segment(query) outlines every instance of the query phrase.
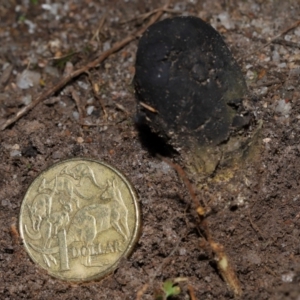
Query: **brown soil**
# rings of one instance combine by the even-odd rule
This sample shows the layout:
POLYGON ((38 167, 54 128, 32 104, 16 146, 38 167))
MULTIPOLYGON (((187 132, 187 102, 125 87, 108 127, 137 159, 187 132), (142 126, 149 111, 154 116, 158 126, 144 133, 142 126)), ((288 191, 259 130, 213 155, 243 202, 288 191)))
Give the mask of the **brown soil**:
MULTIPOLYGON (((135 40, 87 74, 79 76, 50 98, 39 104, 25 116, 0 133, 1 145, 0 160, 0 299, 136 299, 137 292, 146 284, 154 280, 141 299, 153 299, 154 292, 168 278, 187 278, 180 285, 183 291, 176 299, 189 299, 188 286, 192 287, 197 299, 233 299, 233 294, 219 274, 212 256, 201 244, 193 212, 190 208, 191 199, 185 186, 172 168, 154 156, 143 146, 134 123, 136 104, 132 82, 137 44, 135 40), (132 255, 122 261, 115 272, 101 281, 81 284, 71 284, 54 279, 30 260, 18 236, 18 217, 23 196, 30 183, 45 168, 62 159, 79 156, 103 160, 115 166, 128 177, 138 192, 143 224, 141 236, 132 255), (95 97, 91 83, 100 85, 99 97, 95 97), (73 88, 79 97, 77 103, 71 95, 73 88), (91 124, 96 126, 83 126, 79 123, 91 124), (82 120, 78 119, 78 112, 82 114, 82 120)), ((300 299, 300 255, 300 193, 299 186, 300 172, 298 135, 300 131, 299 83, 300 65, 300 28, 296 27, 262 49, 264 44, 296 22, 300 14, 300 4, 298 0, 281 1, 277 0, 181 1, 174 0, 172 6, 181 15, 198 16, 215 25, 226 41, 246 76, 251 94, 257 97, 251 108, 257 119, 263 121, 263 129, 260 137, 259 160, 244 165, 230 182, 216 182, 210 179, 205 182, 210 198, 207 202, 212 210, 208 220, 213 238, 223 245, 242 285, 243 299, 300 299), (286 110, 280 109, 280 102, 286 110)), ((75 69, 85 64, 147 21, 139 19, 123 24, 122 22, 163 5, 163 1, 83 0, 66 0, 57 5, 41 6, 46 1, 22 1, 8 0, 0 3, 0 121, 4 122, 20 110, 27 103, 61 78, 65 67, 65 61, 52 58, 73 53, 67 60, 75 69), (27 68, 41 74, 41 81, 28 89, 19 89, 16 78, 27 68), (99 24, 106 13, 105 24, 99 29, 99 24)), ((185 162, 177 156, 176 160, 184 167, 185 162)), ((173 16, 166 13, 163 18, 173 16)))

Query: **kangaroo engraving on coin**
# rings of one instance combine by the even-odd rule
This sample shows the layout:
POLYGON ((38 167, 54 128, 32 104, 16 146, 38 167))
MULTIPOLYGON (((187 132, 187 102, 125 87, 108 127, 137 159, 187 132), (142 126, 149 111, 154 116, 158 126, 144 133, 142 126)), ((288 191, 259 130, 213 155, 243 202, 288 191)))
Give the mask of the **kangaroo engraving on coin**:
POLYGON ((128 180, 118 171, 108 164, 88 159, 75 158, 57 163, 41 173, 29 187, 22 203, 20 217, 20 233, 26 249, 33 261, 37 263, 55 277, 70 281, 83 281, 101 278, 115 269, 121 257, 129 255, 137 239, 140 225, 139 209, 135 192, 128 180))

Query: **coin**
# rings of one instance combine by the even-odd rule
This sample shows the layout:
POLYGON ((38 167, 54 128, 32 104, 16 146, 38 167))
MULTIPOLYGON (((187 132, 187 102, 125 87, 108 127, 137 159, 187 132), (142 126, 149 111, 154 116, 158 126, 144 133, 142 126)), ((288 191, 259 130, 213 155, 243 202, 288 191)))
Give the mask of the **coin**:
POLYGON ((140 222, 139 210, 136 193, 127 179, 115 168, 103 162, 81 158, 74 158, 57 163, 41 173, 32 183, 26 193, 21 207, 20 218, 20 232, 25 248, 32 260, 46 270, 51 276, 70 281, 84 281, 101 278, 114 270, 121 258, 129 255, 138 237, 140 222))

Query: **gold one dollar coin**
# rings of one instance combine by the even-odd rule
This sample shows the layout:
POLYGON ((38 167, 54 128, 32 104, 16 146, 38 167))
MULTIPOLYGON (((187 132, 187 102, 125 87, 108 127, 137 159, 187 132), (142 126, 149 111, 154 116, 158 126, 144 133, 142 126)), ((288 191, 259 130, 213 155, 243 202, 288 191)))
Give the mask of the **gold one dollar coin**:
POLYGON ((20 220, 20 233, 27 251, 32 259, 50 274, 61 279, 71 281, 83 281, 101 278, 114 270, 121 258, 128 255, 131 251, 138 237, 140 222, 139 210, 135 191, 126 178, 118 171, 108 164, 88 159, 70 159, 56 164, 41 173, 30 186, 25 196, 21 207, 20 220))

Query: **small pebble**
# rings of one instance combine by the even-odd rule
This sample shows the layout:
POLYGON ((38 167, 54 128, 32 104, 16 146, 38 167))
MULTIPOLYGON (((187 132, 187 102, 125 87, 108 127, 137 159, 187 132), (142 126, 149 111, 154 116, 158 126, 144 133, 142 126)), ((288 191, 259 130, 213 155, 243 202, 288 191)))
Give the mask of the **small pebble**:
POLYGON ((186 251, 187 252, 185 248, 180 248, 179 250, 179 254, 182 256, 186 255, 186 251))
POLYGON ((78 81, 78 84, 82 89, 87 90, 88 90, 89 86, 90 85, 82 81, 78 81))
POLYGON ((271 138, 265 138, 264 137, 263 142, 267 144, 267 143, 271 142, 271 138))
POLYGON ((110 41, 108 41, 104 43, 103 46, 103 51, 106 51, 110 49, 111 48, 111 44, 110 41))
POLYGON ((17 75, 17 80, 16 82, 17 86, 21 89, 27 89, 31 87, 36 86, 38 85, 41 77, 40 73, 33 71, 28 70, 24 70, 23 72, 17 75))
POLYGON ((275 111, 282 114, 283 116, 288 117, 291 110, 291 105, 290 103, 285 101, 286 100, 279 100, 276 107, 275 106, 275 111))
POLYGON ((221 25, 227 29, 228 30, 233 29, 235 28, 234 24, 230 19, 230 17, 228 13, 227 12, 223 12, 218 15, 218 19, 220 20, 221 25))
POLYGON ((94 106, 88 106, 87 109, 87 115, 91 115, 94 110, 94 106))
POLYGON ((291 273, 283 274, 281 277, 282 281, 288 283, 293 282, 294 276, 295 278, 295 273, 293 272, 289 272, 291 273))
POLYGON ((87 100, 87 104, 92 104, 94 102, 94 98, 92 97, 87 100))
POLYGON ((274 62, 279 63, 280 61, 280 56, 278 52, 277 51, 273 51, 272 55, 272 59, 274 62))
POLYGON ((17 150, 13 150, 10 152, 10 156, 13 157, 20 157, 21 155, 21 151, 17 150))
POLYGON ((287 66, 287 64, 285 63, 282 63, 278 64, 278 67, 281 68, 286 68, 287 66))
POLYGON ((36 30, 37 25, 31 21, 27 19, 23 21, 25 22, 24 23, 28 26, 28 31, 30 34, 34 34, 35 32, 35 28, 36 30))
POLYGON ((77 111, 73 111, 72 116, 73 114, 73 118, 76 120, 79 120, 79 113, 77 111))
POLYGON ((256 91, 254 91, 256 95, 261 96, 265 96, 268 92, 268 87, 264 86, 265 87, 261 87, 254 90, 256 91))
POLYGON ((23 105, 27 105, 31 103, 32 101, 32 96, 31 95, 27 95, 23 97, 22 98, 22 102, 25 104, 23 105))
POLYGON ((84 142, 84 139, 82 137, 78 137, 77 140, 78 143, 80 144, 84 142))
POLYGON ((13 150, 19 150, 20 148, 19 144, 15 144, 10 148, 13 150))
POLYGON ((255 73, 253 71, 249 70, 248 70, 246 74, 246 76, 249 80, 253 80, 255 77, 255 73))

